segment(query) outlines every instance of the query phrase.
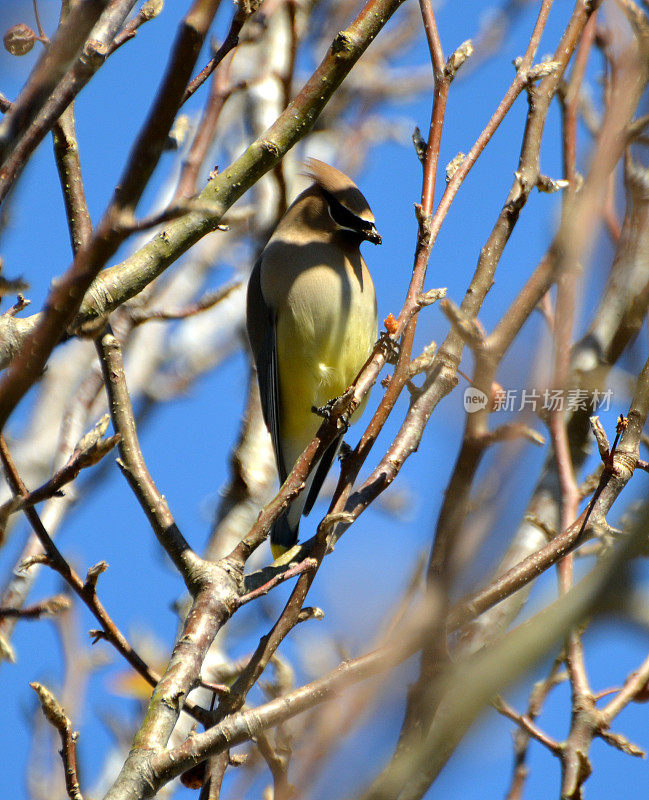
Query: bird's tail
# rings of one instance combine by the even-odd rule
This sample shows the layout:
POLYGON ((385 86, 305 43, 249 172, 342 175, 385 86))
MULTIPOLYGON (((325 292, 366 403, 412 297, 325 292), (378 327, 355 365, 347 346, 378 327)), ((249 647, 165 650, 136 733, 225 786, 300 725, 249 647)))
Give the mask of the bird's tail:
POLYGON ((271 529, 270 538, 271 550, 274 560, 282 555, 296 544, 298 540, 299 526, 302 515, 308 515, 313 506, 324 481, 342 445, 342 433, 332 443, 316 465, 307 479, 304 490, 278 518, 271 529))
POLYGON ((291 507, 280 515, 271 528, 270 537, 270 543, 273 559, 277 559, 297 543, 301 510, 298 512, 297 519, 292 518, 296 515, 291 513, 291 507))

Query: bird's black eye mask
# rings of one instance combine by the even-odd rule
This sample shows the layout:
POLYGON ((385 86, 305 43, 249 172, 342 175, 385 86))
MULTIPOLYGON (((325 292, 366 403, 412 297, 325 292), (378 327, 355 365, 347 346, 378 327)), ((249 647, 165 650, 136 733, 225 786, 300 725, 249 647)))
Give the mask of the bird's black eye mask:
POLYGON ((372 233, 375 229, 374 224, 356 215, 343 205, 330 193, 323 189, 322 190, 327 201, 330 214, 332 218, 340 227, 357 233, 363 235, 372 233))

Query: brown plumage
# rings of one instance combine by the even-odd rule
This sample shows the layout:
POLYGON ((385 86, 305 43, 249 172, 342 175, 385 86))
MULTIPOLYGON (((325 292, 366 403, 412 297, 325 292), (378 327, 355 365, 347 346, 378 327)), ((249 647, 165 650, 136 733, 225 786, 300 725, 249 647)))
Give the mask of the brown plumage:
MULTIPOLYGON (((322 420, 311 411, 312 406, 320 406, 346 391, 367 358, 377 337, 377 312, 373 282, 358 248, 363 240, 381 243, 367 200, 347 175, 313 158, 306 165, 314 183, 297 197, 280 221, 252 271, 248 287, 247 318, 248 333, 256 366, 264 415, 273 442, 280 481, 284 482, 299 455, 314 436, 322 420)), ((270 534, 274 556, 296 543, 300 517, 310 511, 343 437, 334 442, 311 473, 304 491, 277 521, 270 534)))

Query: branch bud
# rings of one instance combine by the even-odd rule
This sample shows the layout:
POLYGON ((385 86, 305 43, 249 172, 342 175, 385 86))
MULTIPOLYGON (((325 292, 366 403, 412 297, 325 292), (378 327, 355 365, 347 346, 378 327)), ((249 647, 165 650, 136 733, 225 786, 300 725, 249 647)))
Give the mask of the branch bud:
POLYGON ((465 41, 449 56, 444 69, 445 76, 451 81, 453 80, 457 72, 467 60, 469 58, 473 55, 474 49, 472 41, 470 39, 465 41))
POLYGON ((459 152, 446 166, 445 170, 446 176, 446 183, 449 183, 455 173, 465 158, 465 153, 459 152))
POLYGON ((144 4, 139 12, 143 19, 148 21, 159 15, 163 8, 164 4, 164 0, 148 0, 144 4))

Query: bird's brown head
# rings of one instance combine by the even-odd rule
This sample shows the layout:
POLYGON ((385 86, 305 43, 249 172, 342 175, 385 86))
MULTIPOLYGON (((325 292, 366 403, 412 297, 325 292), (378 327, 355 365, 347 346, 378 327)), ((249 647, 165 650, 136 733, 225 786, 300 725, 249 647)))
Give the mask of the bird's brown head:
POLYGON ((382 239, 375 226, 375 219, 366 199, 353 181, 345 174, 339 170, 312 157, 305 162, 307 169, 305 174, 314 180, 322 193, 326 202, 329 214, 338 229, 349 232, 361 240, 366 240, 376 244, 381 244, 382 239))

